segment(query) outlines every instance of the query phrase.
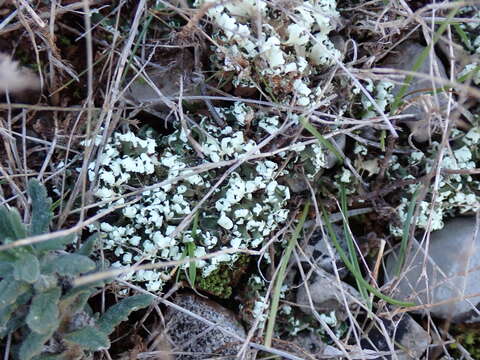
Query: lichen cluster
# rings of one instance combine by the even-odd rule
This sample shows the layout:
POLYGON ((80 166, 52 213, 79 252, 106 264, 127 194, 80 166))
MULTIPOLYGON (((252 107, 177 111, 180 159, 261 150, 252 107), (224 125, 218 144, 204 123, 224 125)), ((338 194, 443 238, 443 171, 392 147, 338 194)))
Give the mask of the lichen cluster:
POLYGON ((480 28, 480 7, 472 5, 470 6, 466 6, 459 9, 458 16, 469 20, 465 22, 461 22, 455 30, 465 48, 472 53, 480 54, 480 35, 478 35, 478 31, 480 28))
POLYGON ((394 85, 392 82, 383 80, 375 83, 370 79, 365 80, 366 83, 365 88, 372 96, 376 103, 377 107, 375 107, 368 97, 356 86, 352 89, 353 94, 359 95, 361 92, 360 99, 362 110, 361 115, 363 119, 368 119, 380 115, 377 110, 381 110, 384 114, 388 106, 388 105, 392 103, 394 99, 392 92, 394 85))
MULTIPOLYGON (((238 102, 216 110, 227 126, 220 127, 208 117, 196 116, 197 124, 187 130, 180 126, 169 136, 158 136, 151 129, 137 136, 132 132, 114 133, 105 146, 101 155, 89 168, 90 180, 99 182, 95 194, 102 207, 121 206, 114 217, 93 226, 103 234, 104 248, 116 258, 115 266, 125 266, 145 262, 178 261, 195 256, 195 261, 181 264, 180 271, 193 266, 201 277, 198 282, 210 292, 224 295, 230 291, 228 279, 219 276, 219 269, 233 266, 239 258, 239 253, 223 253, 207 260, 201 258, 213 252, 229 249, 257 249, 279 229, 289 216, 289 202, 293 191, 292 180, 298 175, 311 181, 324 169, 329 167, 325 149, 317 144, 273 140, 267 148, 272 151, 269 156, 262 156, 259 146, 266 137, 275 135, 285 122, 293 122, 292 129, 299 128, 301 116, 290 112, 270 112, 238 102), (216 167, 212 165, 224 161, 242 161, 207 198, 196 215, 198 230, 190 225, 178 232, 178 227, 225 172, 227 165, 216 167), (129 191, 146 187, 143 193, 129 196, 129 191), (200 171, 193 174, 190 169, 195 167, 200 171), (210 166, 202 172, 201 165, 210 166)), ((289 3, 252 0, 214 4, 209 0, 198 0, 194 6, 207 8, 206 14, 211 23, 212 52, 211 67, 222 81, 230 81, 236 87, 253 87, 275 103, 312 107, 325 100, 326 91, 321 74, 342 58, 329 37, 339 17, 334 0, 297 0, 289 3)), ((479 182, 470 175, 441 173, 435 197, 431 190, 420 206, 419 228, 426 228, 430 217, 432 230, 442 229, 445 217, 478 210, 479 182)), ((394 99, 392 82, 362 79, 363 86, 371 94, 371 98, 353 84, 350 100, 355 103, 348 115, 366 120, 387 112, 394 99)), ((416 151, 406 156, 392 155, 385 176, 392 181, 405 180, 430 171, 440 147, 434 140, 424 152, 416 151)), ((450 150, 444 153, 441 167, 452 170, 478 169, 479 154, 474 145, 478 139, 478 127, 463 136, 458 132, 450 150)), ((379 174, 382 156, 374 155, 370 147, 354 142, 354 169, 365 178, 379 174)), ((160 290, 173 274, 170 270, 142 270, 129 275, 128 280, 144 283, 150 291, 160 290)), ((355 170, 343 168, 331 176, 334 188, 344 188, 348 196, 357 195, 355 170)), ((401 223, 406 220, 408 207, 416 187, 412 185, 401 189, 396 195, 399 200, 397 211, 401 223)), ((392 225, 393 234, 400 235, 401 229, 392 225)), ((348 113, 347 108, 335 109, 341 114, 348 113)), ((356 133, 365 136, 363 128, 356 133)))
MULTIPOLYGON (((480 181, 468 171, 479 167, 480 157, 477 144, 480 140, 480 129, 477 125, 466 132, 454 129, 451 135, 451 140, 446 148, 439 166, 442 170, 430 185, 426 198, 421 201, 419 215, 415 225, 420 229, 438 230, 443 228, 445 220, 459 214, 473 213, 480 209, 480 181)), ((432 141, 428 146, 422 147, 423 151, 418 149, 406 155, 393 154, 389 160, 386 176, 393 182, 397 181, 412 180, 431 171, 441 148, 439 141, 432 141)), ((379 173, 381 162, 384 156, 373 156, 369 147, 357 142, 353 150, 355 157, 354 164, 357 171, 366 178, 379 173)), ((396 210, 399 220, 396 224, 391 222, 390 229, 394 236, 402 236, 403 230, 398 224, 403 224, 407 221, 409 206, 420 184, 412 184, 400 189, 396 196, 401 198, 396 210)), ((392 94, 393 84, 386 81, 375 82, 367 80, 365 88, 370 92, 382 111, 387 111, 394 98, 392 94)), ((352 183, 352 175, 349 170, 344 169, 335 176, 337 184, 344 184, 347 194, 355 194, 356 190, 352 183)), ((378 115, 372 104, 362 93, 359 102, 362 109, 361 116, 365 119, 378 115)), ((359 89, 354 89, 354 93, 360 94, 359 89)))
MULTIPOLYGON (((480 127, 474 127, 466 133, 457 130, 452 134, 453 140, 445 152, 440 165, 442 170, 438 176, 438 191, 434 193, 435 183, 432 184, 428 195, 420 204, 420 212, 416 224, 420 229, 426 229, 430 222, 430 230, 438 230, 444 227, 444 219, 460 214, 477 212, 480 208, 479 196, 480 192, 480 181, 468 170, 479 168, 480 154, 478 147, 480 139, 480 127)), ((421 174, 431 171, 441 145, 437 142, 433 142, 426 152, 414 151, 407 160, 408 164, 407 168, 416 168, 421 174)), ((402 224, 406 221, 409 205, 419 184, 408 186, 397 210, 402 224)), ((406 175, 401 165, 397 162, 398 157, 394 156, 392 160, 395 164, 390 168, 397 178, 403 174, 403 179, 411 179, 415 177, 410 174, 406 175)), ((401 235, 401 229, 391 226, 394 234, 401 235)))
MULTIPOLYGON (((254 110, 244 105, 236 104, 228 108, 216 109, 229 125, 221 128, 207 118, 203 118, 190 134, 198 145, 202 155, 195 150, 185 132, 180 128, 170 135, 159 137, 151 130, 145 131, 143 135, 116 132, 111 136, 98 160, 89 165, 89 177, 92 182, 97 175, 99 184, 95 194, 102 207, 123 206, 116 214, 117 218, 94 225, 103 235, 104 250, 110 251, 117 260, 114 266, 127 266, 145 261, 151 262, 181 260, 188 256, 196 258, 195 265, 202 277, 206 278, 224 265, 232 266, 239 257, 238 253, 224 253, 207 260, 200 258, 210 253, 226 249, 257 249, 288 219, 290 193, 289 186, 280 183, 282 176, 287 174, 288 170, 280 168, 279 163, 290 157, 289 168, 302 165, 305 152, 317 154, 306 162, 312 168, 305 175, 313 176, 325 166, 324 150, 317 144, 293 146, 268 159, 262 157, 246 160, 228 176, 222 184, 211 194, 198 212, 198 229, 193 231, 192 225, 173 236, 177 226, 194 208, 225 171, 222 167, 210 169, 196 174, 190 173, 192 167, 239 159, 248 155, 259 155, 257 144, 264 138, 280 128, 281 124, 278 117, 259 113, 253 121, 245 121, 249 113, 254 110), (153 185, 166 181, 164 185, 144 190, 138 198, 127 194, 134 189, 153 185), (254 134, 249 136, 247 128, 252 126, 259 130, 254 134), (186 244, 194 244, 189 254, 186 244)), ((147 288, 152 291, 160 290, 165 282, 171 278, 168 270, 141 270, 128 276, 130 280, 145 283, 147 288)), ((180 268, 187 269, 191 264, 185 263, 180 268)))
MULTIPOLYGON (((193 266, 201 276, 199 283, 211 288, 218 293, 218 272, 221 267, 232 266, 238 259, 238 253, 224 253, 209 259, 200 259, 206 254, 227 249, 258 249, 289 217, 290 185, 295 176, 313 181, 329 162, 325 150, 318 144, 282 141, 285 151, 280 151, 276 145, 270 148, 273 152, 272 156, 250 159, 234 170, 208 198, 197 213, 198 229, 193 230, 192 225, 177 232, 177 227, 192 211, 225 171, 225 167, 213 167, 205 171, 193 174, 188 172, 190 168, 260 154, 259 144, 269 136, 273 136, 285 122, 292 122, 292 130, 300 127, 300 116, 292 113, 267 113, 239 102, 229 107, 216 109, 228 126, 220 127, 208 118, 201 118, 188 135, 180 126, 172 135, 159 137, 149 130, 140 137, 131 132, 112 134, 100 157, 89 169, 90 181, 98 180, 98 187, 95 194, 103 207, 123 206, 122 210, 116 213, 117 218, 94 225, 104 234, 104 248, 118 258, 114 266, 128 266, 135 263, 179 260, 195 256, 195 262, 181 265, 181 271, 193 266), (165 185, 147 189, 138 198, 126 196, 133 189, 152 185, 163 181, 170 181, 165 185)), ((215 5, 210 1, 197 1, 195 7, 208 7, 207 16, 212 22, 212 50, 211 67, 221 79, 229 78, 234 86, 256 88, 276 102, 306 106, 318 105, 325 97, 325 89, 319 75, 341 58, 340 53, 328 37, 339 17, 334 0, 281 2, 269 2, 262 0, 246 0, 215 5)), ((148 290, 157 291, 172 277, 172 272, 155 270, 142 270, 128 276, 129 280, 145 283, 148 290)))
MULTIPOLYGON (((462 7, 459 11, 459 17, 462 17, 468 20, 455 26, 456 33, 459 38, 459 42, 470 54, 479 56, 480 52, 480 37, 479 33, 480 27, 480 8, 478 6, 468 6, 462 7)), ((466 81, 470 77, 473 84, 480 85, 480 63, 478 59, 466 65, 458 75, 459 79, 465 78, 466 81)))
MULTIPOLYGON (((340 60, 341 54, 329 37, 329 33, 334 29, 339 20, 339 14, 336 9, 336 0, 323 0, 319 1, 305 0, 269 2, 262 0, 246 0, 239 2, 229 2, 211 6, 207 13, 214 25, 212 36, 215 43, 212 59, 218 70, 223 73, 231 73, 233 77, 233 85, 238 86, 264 88, 277 101, 291 103, 294 98, 297 105, 304 106, 312 106, 324 99, 325 93, 322 84, 313 80, 322 70, 340 60)), ((214 2, 213 0, 197 1, 196 6, 214 2)))
MULTIPOLYGON (((252 324, 258 322, 257 326, 260 328, 265 328, 268 315, 269 304, 267 299, 268 283, 258 275, 252 275, 248 280, 243 291, 243 300, 240 306, 242 318, 245 322, 252 324)), ((286 301, 279 306, 279 317, 276 324, 276 333, 291 337, 295 337, 301 332, 310 332, 322 336, 324 335, 324 330, 317 320, 313 316, 308 315, 289 305, 290 301, 286 301)), ((328 313, 320 313, 319 317, 333 329, 340 336, 342 327, 342 323, 337 320, 336 314, 333 310, 328 313)), ((284 284, 280 290, 280 298, 283 300, 291 300, 291 296, 296 289, 296 286, 284 284)))

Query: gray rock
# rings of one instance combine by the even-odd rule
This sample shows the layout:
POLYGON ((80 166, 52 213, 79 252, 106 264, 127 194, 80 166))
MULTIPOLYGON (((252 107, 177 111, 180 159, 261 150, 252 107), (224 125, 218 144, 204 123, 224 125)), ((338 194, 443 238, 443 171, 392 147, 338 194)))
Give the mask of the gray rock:
MULTIPOLYGON (((342 295, 342 288, 345 293, 348 307, 351 308, 356 305, 352 298, 359 299, 360 297, 358 291, 351 286, 341 281, 339 283, 335 277, 318 267, 308 280, 308 287, 313 304, 317 312, 321 313, 335 311, 338 319, 342 320, 346 318, 344 303, 342 295)), ((296 302, 304 313, 311 314, 312 312, 310 308, 308 294, 305 285, 303 285, 297 290, 296 302)))
POLYGON ((326 346, 326 344, 320 335, 314 333, 309 331, 302 331, 295 337, 290 341, 297 345, 302 352, 303 353, 298 355, 303 356, 307 358, 316 358, 322 355, 326 346))
MULTIPOLYGON (((180 80, 182 80, 183 96, 188 96, 197 95, 198 85, 201 78, 193 74, 194 62, 193 55, 188 51, 182 51, 166 57, 155 63, 151 63, 145 70, 145 71, 155 87, 152 86, 140 77, 133 81, 126 92, 126 99, 133 103, 140 105, 150 105, 159 110, 167 110, 168 108, 164 98, 156 91, 155 86, 164 97, 175 97, 180 94, 181 86, 180 80)), ((176 98, 169 101, 177 102, 176 98)))
MULTIPOLYGON (((388 335, 390 342, 394 344, 395 353, 398 360, 402 360, 419 359, 426 350, 431 341, 429 334, 408 314, 404 314, 399 318, 394 319, 394 321, 386 319, 382 319, 383 323, 388 335)), ((362 349, 372 349, 378 351, 390 351, 387 340, 385 337, 386 334, 379 329, 378 324, 373 323, 372 329, 368 332, 366 336, 362 341, 362 349)))
POLYGON ((176 296, 175 304, 184 308, 207 320, 216 324, 218 328, 209 325, 180 311, 169 309, 167 317, 166 333, 170 340, 173 352, 185 352, 190 354, 177 355, 176 359, 188 360, 192 359, 204 359, 218 356, 222 356, 222 359, 235 359, 237 353, 243 344, 238 339, 220 330, 222 328, 243 338, 246 336, 244 329, 232 312, 213 302, 202 298, 198 296, 189 294, 176 296))
MULTIPOLYGON (((466 321, 479 322, 478 311, 474 308, 480 304, 480 246, 480 232, 476 232, 476 222, 474 217, 460 217, 446 223, 444 228, 431 234, 428 252, 428 256, 426 256, 425 246, 421 247, 418 242, 414 241, 411 252, 407 257, 405 270, 398 285, 396 297, 402 299, 415 302, 417 304, 440 304, 422 311, 428 311, 433 315, 440 318, 461 322, 466 321), (421 274, 425 262, 426 269, 426 277, 421 274)), ((395 252, 387 258, 387 280, 393 279, 397 262, 396 258, 397 253, 395 252)))
MULTIPOLYGON (((334 261, 338 270, 340 278, 344 278, 348 273, 348 271, 340 257, 335 247, 333 242, 327 234, 327 239, 324 239, 321 229, 316 229, 308 240, 308 243, 303 248, 305 255, 301 257, 301 261, 310 262, 315 264, 331 274, 334 274, 334 271, 332 259, 328 250, 326 241, 328 241, 334 256, 334 261)), ((344 233, 343 228, 337 225, 331 224, 336 235, 337 240, 344 251, 348 254, 348 249, 344 233)))
POLYGON ((309 190, 309 188, 304 176, 301 174, 293 173, 286 176, 285 175, 284 180, 289 188, 290 192, 297 193, 301 193, 309 190))
MULTIPOLYGON (((429 139, 435 128, 440 128, 436 123, 436 118, 440 117, 444 111, 448 102, 448 98, 445 92, 438 93, 434 95, 429 94, 433 89, 442 87, 443 85, 430 79, 424 78, 414 77, 403 99, 405 102, 404 109, 400 114, 407 115, 411 115, 410 119, 402 120, 410 129, 412 135, 415 140, 423 143, 429 139)), ((412 71, 415 63, 425 47, 415 42, 406 42, 395 48, 383 65, 385 67, 409 71, 412 71)), ((432 57, 428 56, 421 66, 416 72, 430 77, 430 69, 433 64, 433 76, 437 78, 448 80, 444 66, 434 51, 432 57)), ((397 84, 393 91, 394 96, 400 91, 402 84, 397 84)))
MULTIPOLYGON (((327 154, 326 159, 326 168, 329 169, 333 168, 338 162, 339 161, 337 157, 334 153, 329 151, 327 154)), ((345 134, 340 134, 338 135, 333 137, 333 139, 340 150, 344 151, 345 150, 346 142, 346 138, 345 134)))

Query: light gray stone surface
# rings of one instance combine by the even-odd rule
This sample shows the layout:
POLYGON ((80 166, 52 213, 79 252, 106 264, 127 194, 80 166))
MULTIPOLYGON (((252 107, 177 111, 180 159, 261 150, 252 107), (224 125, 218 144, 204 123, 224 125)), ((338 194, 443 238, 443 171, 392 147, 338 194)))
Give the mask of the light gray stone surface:
MULTIPOLYGON (((333 168, 339 161, 336 155, 332 152, 328 151, 326 158, 326 168, 329 169, 333 168)), ((346 137, 343 133, 333 137, 333 139, 340 150, 344 151, 345 150, 346 142, 346 137)))
MULTIPOLYGON (((407 360, 420 359, 422 355, 426 350, 431 341, 429 334, 408 314, 403 314, 400 318, 395 316, 394 320, 383 319, 383 324, 388 334, 388 338, 393 345, 398 360, 407 360)), ((390 351, 388 341, 385 337, 385 332, 380 330, 378 324, 374 323, 371 329, 362 341, 363 349, 373 349, 377 351, 390 351)))
MULTIPOLYGON (((140 77, 137 77, 131 84, 126 92, 126 98, 130 101, 136 104, 151 105, 160 110, 168 108, 161 96, 157 91, 157 89, 166 97, 174 97, 179 95, 182 87, 184 96, 188 96, 197 95, 198 85, 201 78, 194 75, 194 62, 193 55, 188 51, 182 51, 164 58, 155 63, 152 63, 144 70, 154 85, 152 85, 140 77)), ((177 99, 169 99, 175 103, 177 99)))
MULTIPOLYGON (((344 278, 348 273, 348 272, 333 242, 327 234, 327 239, 324 239, 321 229, 317 228, 313 233, 306 244, 303 248, 305 255, 301 257, 301 261, 311 262, 325 270, 331 274, 334 274, 333 261, 327 246, 327 241, 331 248, 334 260, 341 278, 344 278)), ((343 227, 333 224, 331 224, 336 235, 337 240, 344 251, 348 254, 348 249, 345 237, 343 227)), ((327 231, 326 227, 324 231, 327 231)))
MULTIPOLYGON (((316 311, 320 313, 327 312, 336 311, 336 317, 342 320, 346 318, 345 308, 342 293, 343 290, 349 309, 356 305, 352 298, 360 299, 360 295, 356 289, 342 281, 338 282, 335 276, 331 275, 321 268, 317 268, 307 282, 311 298, 316 311)), ((312 314, 310 306, 308 293, 304 284, 297 291, 296 303, 300 305, 300 309, 307 314, 312 314)))
MULTIPOLYGON (((184 313, 170 308, 166 316, 167 320, 166 333, 170 340, 171 344, 172 352, 185 352, 188 354, 177 355, 176 359, 188 360, 214 358, 220 356, 224 359, 235 359, 237 353, 240 349, 242 344, 238 339, 223 332, 218 328, 210 326, 200 320, 190 316, 184 313)), ((214 302, 195 295, 187 294, 185 295, 178 295, 175 299, 174 303, 179 306, 194 313, 199 316, 230 332, 239 336, 245 339, 246 334, 243 327, 232 312, 214 302)))
POLYGON ((294 338, 290 340, 298 346, 302 353, 298 353, 298 356, 303 356, 307 357, 307 355, 315 357, 322 355, 326 345, 324 341, 320 336, 316 334, 311 332, 304 331, 300 333, 294 338))
MULTIPOLYGON (((428 309, 431 314, 440 318, 452 320, 456 322, 469 321, 476 322, 480 321, 474 307, 480 303, 480 234, 476 229, 476 222, 474 217, 460 217, 446 223, 444 229, 431 233, 428 252, 415 241, 405 263, 406 266, 394 297, 404 300, 412 301, 418 304, 440 304, 428 309), (421 275, 424 263, 426 267, 426 277, 421 275)), ((396 253, 392 253, 387 260, 387 280, 393 279, 397 262, 396 253)))
MULTIPOLYGON (((404 120, 405 124, 409 127, 412 135, 415 140, 423 143, 429 139, 433 129, 440 129, 438 122, 448 103, 448 98, 445 92, 438 93, 434 95, 429 94, 432 90, 444 86, 441 83, 432 81, 432 77, 440 79, 448 80, 444 66, 433 50, 427 58, 416 72, 431 78, 419 77, 414 77, 403 99, 406 103, 402 108, 401 114, 406 115, 412 115, 409 119, 404 120)), ((384 62, 383 67, 392 68, 408 71, 412 71, 415 63, 425 47, 418 43, 407 41, 394 49, 384 62)), ((402 84, 397 84, 392 92, 395 95, 400 91, 402 84)), ((399 82, 404 81, 400 78, 399 82)))

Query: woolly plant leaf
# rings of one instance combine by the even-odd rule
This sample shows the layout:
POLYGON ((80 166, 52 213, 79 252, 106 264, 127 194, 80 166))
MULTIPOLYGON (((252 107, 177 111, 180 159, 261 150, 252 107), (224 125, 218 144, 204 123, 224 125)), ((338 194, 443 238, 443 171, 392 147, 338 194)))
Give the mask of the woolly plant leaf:
POLYGON ((12 316, 4 322, 6 323, 0 326, 0 339, 2 339, 9 334, 13 333, 14 332, 24 325, 24 317, 22 318, 18 316, 15 315, 17 314, 11 314, 14 316, 12 316))
POLYGON ((11 318, 18 306, 16 303, 14 303, 0 309, 0 334, 7 330, 7 324, 8 322, 11 318))
POLYGON ((27 336, 23 341, 19 349, 19 354, 18 358, 22 360, 29 360, 42 352, 45 343, 49 340, 53 333, 40 334, 35 332, 30 332, 27 336))
POLYGON ((110 348, 110 343, 107 334, 94 327, 86 326, 86 327, 64 335, 64 340, 78 345, 83 349, 86 350, 96 351, 110 348))
POLYGON ((27 283, 18 281, 10 277, 4 279, 0 281, 0 308, 7 306, 17 301, 17 298, 27 291, 31 287, 27 283))
POLYGON ((66 247, 65 246, 73 242, 76 238, 76 234, 70 234, 70 235, 54 238, 41 242, 35 244, 35 249, 41 252, 43 252, 55 250, 62 250, 66 247))
POLYGON ((11 304, 4 307, 0 308, 0 339, 9 334, 12 333, 22 326, 25 326, 26 307, 22 307, 31 299, 31 292, 26 292, 17 298, 15 302, 11 304))
POLYGON ((87 257, 82 255, 76 254, 67 254, 58 257, 55 261, 54 265, 53 270, 60 275, 66 276, 67 275, 73 276, 90 271, 94 269, 96 265, 94 261, 87 257))
POLYGON ((101 331, 106 334, 112 333, 117 325, 126 320, 131 312, 135 311, 148 306, 152 303, 153 297, 149 295, 144 294, 140 294, 125 298, 115 305, 109 308, 101 317, 98 322, 98 326, 101 331))
POLYGON ((47 197, 47 192, 44 186, 36 179, 33 179, 28 182, 27 191, 30 198, 32 202, 32 220, 30 228, 30 235, 37 235, 44 234, 49 232, 49 225, 53 217, 53 214, 51 210, 51 206, 52 202, 50 198, 47 197))
POLYGON ((45 274, 40 274, 39 278, 38 279, 34 284, 34 288, 37 293, 44 292, 50 289, 58 286, 58 277, 53 275, 45 274))
POLYGON ((36 356, 35 356, 33 360, 57 360, 78 359, 83 359, 82 355, 84 355, 82 351, 78 349, 78 352, 74 354, 70 352, 65 351, 64 353, 54 354, 49 354, 43 353, 36 356))
POLYGON ((58 304, 61 293, 61 289, 57 287, 36 295, 33 299, 26 320, 26 322, 30 329, 35 332, 41 334, 49 333, 55 330, 58 326, 59 321, 58 317, 59 313, 58 308, 58 304))
POLYGON ((4 261, 0 259, 0 274, 2 274, 11 273, 13 270, 13 263, 9 261, 4 261))
POLYGON ((17 210, 15 209, 8 210, 6 207, 0 207, 0 243, 7 243, 12 242, 19 239, 25 238, 27 235, 25 227, 17 210))
POLYGON ((61 298, 59 305, 60 313, 63 315, 71 316, 84 308, 84 307, 92 293, 92 289, 84 289, 74 288, 61 298))
POLYGON ((90 235, 80 248, 80 249, 75 253, 80 255, 89 256, 93 252, 94 248, 98 241, 99 237, 99 233, 95 233, 91 235, 90 235))
POLYGON ((15 280, 22 281, 32 284, 36 282, 40 274, 40 265, 39 261, 35 255, 29 253, 25 253, 16 260, 14 264, 13 277, 14 275, 15 280))

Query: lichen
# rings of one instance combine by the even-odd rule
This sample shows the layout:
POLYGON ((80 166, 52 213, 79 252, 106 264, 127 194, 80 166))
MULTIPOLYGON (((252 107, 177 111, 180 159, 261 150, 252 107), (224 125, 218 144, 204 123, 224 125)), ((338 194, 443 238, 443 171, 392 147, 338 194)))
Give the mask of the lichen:
POLYGON ((470 52, 476 54, 480 54, 480 37, 478 33, 480 17, 480 10, 478 6, 466 6, 459 9, 458 14, 459 17, 463 17, 469 20, 465 22, 461 22, 456 30, 458 36, 461 44, 470 52))
MULTIPOLYGON (((207 12, 214 26, 212 37, 215 41, 213 61, 219 71, 234 73, 233 84, 255 87, 259 84, 265 86, 272 96, 281 102, 290 103, 295 96, 297 106, 312 106, 321 101, 325 95, 321 85, 310 80, 324 68, 332 65, 341 58, 340 52, 335 47, 328 35, 334 29, 339 17, 334 0, 311 1, 313 0, 286 2, 268 2, 264 0, 250 0, 239 2, 230 2, 213 6, 207 12)), ((211 3, 215 0, 198 1, 194 4, 198 6, 207 3, 211 3)))
MULTIPOLYGON (((201 258, 211 252, 229 249, 257 249, 288 219, 290 189, 279 180, 289 172, 278 165, 288 153, 292 155, 289 168, 301 166, 307 153, 312 152, 315 156, 304 173, 314 177, 324 165, 324 149, 317 144, 295 147, 275 156, 244 161, 241 166, 237 167, 210 196, 198 212, 198 229, 193 233, 192 225, 180 232, 176 232, 177 226, 193 209, 225 171, 221 166, 193 175, 189 169, 199 165, 207 166, 222 161, 241 159, 248 153, 255 155, 257 144, 266 136, 278 130, 281 125, 280 118, 258 112, 256 118, 252 120, 253 109, 243 104, 236 103, 230 107, 216 109, 228 125, 221 129, 205 116, 189 135, 194 138, 199 148, 195 150, 185 132, 180 128, 169 136, 159 137, 151 129, 138 136, 129 131, 124 133, 117 132, 108 140, 102 153, 97 160, 89 165, 89 180, 99 182, 94 195, 101 201, 99 207, 122 206, 114 218, 89 226, 99 230, 103 238, 103 247, 117 260, 112 264, 117 267, 129 266, 139 262, 182 261, 187 253, 187 244, 194 242, 195 267, 203 279, 215 274, 211 280, 204 280, 204 285, 218 287, 215 292, 227 291, 216 278, 223 265, 232 266, 239 258, 239 252, 224 252, 208 259, 201 258), (132 189, 145 189, 135 197, 127 195, 132 189), (246 130, 251 126, 261 129, 252 136, 246 130), (196 152, 201 150, 203 159, 196 152), (163 182, 162 186, 151 186, 163 182), (264 124, 263 130, 258 124, 264 124)), ((166 270, 144 270, 125 275, 130 281, 143 283, 151 291, 159 291, 172 275, 166 270)), ((190 261, 180 265, 181 270, 189 269, 190 261)), ((295 122, 293 115, 286 120, 295 122)))
MULTIPOLYGON (((454 138, 444 155, 440 165, 442 169, 453 171, 453 173, 440 172, 437 179, 438 185, 438 191, 435 197, 432 195, 435 184, 430 184, 430 190, 426 198, 420 202, 420 210, 416 225, 419 229, 425 229, 429 226, 430 230, 438 230, 443 228, 445 219, 459 214, 474 213, 480 209, 480 181, 467 171, 479 168, 480 154, 477 146, 480 133, 480 127, 474 127, 466 133, 458 131, 454 133, 454 138)), ((407 159, 408 163, 407 168, 416 168, 417 172, 424 173, 430 172, 437 156, 441 145, 437 142, 433 142, 425 153, 418 151, 413 152, 407 159)), ((397 211, 402 224, 406 221, 409 205, 418 185, 410 185, 401 191, 403 195, 397 211)), ((413 178, 412 174, 404 176, 405 167, 392 166, 389 174, 393 178, 413 178)), ((403 230, 391 224, 391 229, 394 235, 400 236, 403 230)))
POLYGON ((355 85, 352 90, 352 93, 360 97, 361 111, 360 115, 363 119, 367 119, 381 115, 378 110, 380 110, 384 113, 389 105, 393 102, 394 98, 393 93, 394 84, 389 81, 381 81, 375 82, 370 79, 366 79, 365 81, 364 87, 371 95, 377 106, 375 106, 367 96, 362 92, 360 88, 355 85))
POLYGON ((464 68, 457 76, 461 79, 465 78, 465 80, 469 79, 470 77, 473 84, 478 85, 480 86, 480 65, 476 62, 472 62, 474 63, 467 64, 464 68))

